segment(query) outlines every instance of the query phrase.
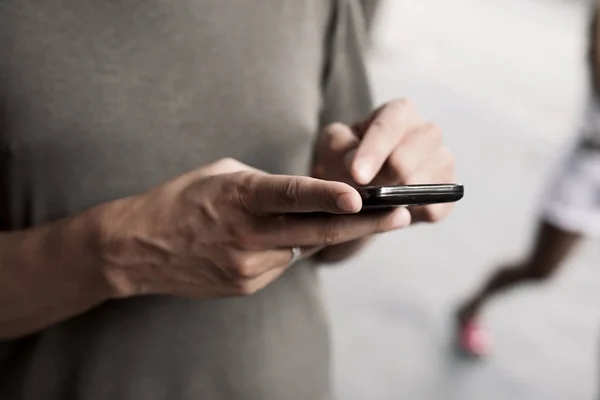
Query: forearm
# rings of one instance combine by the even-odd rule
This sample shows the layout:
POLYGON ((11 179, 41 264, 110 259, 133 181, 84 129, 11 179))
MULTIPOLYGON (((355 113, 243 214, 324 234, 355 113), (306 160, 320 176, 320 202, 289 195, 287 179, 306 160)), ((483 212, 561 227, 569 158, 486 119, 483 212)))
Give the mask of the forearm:
POLYGON ((108 299, 110 291, 102 274, 98 259, 93 256, 95 251, 93 211, 81 216, 49 224, 32 229, 12 232, 4 232, 0 234, 0 340, 12 339, 29 334, 81 313, 108 299))

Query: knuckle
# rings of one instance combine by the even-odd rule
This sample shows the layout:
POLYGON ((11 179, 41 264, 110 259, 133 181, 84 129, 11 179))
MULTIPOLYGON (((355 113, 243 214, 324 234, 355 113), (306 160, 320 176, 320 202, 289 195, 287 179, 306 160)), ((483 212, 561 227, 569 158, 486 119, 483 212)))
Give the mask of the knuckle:
POLYGON ((325 128, 325 131, 328 136, 332 136, 338 133, 347 129, 347 125, 344 124, 340 122, 334 122, 330 124, 325 128))
POLYGON ((332 204, 333 202, 330 195, 329 194, 325 188, 322 189, 321 189, 316 193, 316 197, 318 201, 319 209, 323 210, 327 210, 332 208, 332 204))
POLYGON ((337 122, 329 125, 324 129, 324 134, 320 135, 319 139, 319 144, 318 148, 323 152, 323 149, 330 150, 335 147, 334 145, 336 141, 336 137, 338 137, 343 128, 342 129, 343 124, 337 122))
POLYGON ((202 231, 201 224, 210 225, 214 224, 218 219, 214 208, 206 204, 200 204, 198 207, 198 215, 190 214, 180 214, 174 223, 176 240, 184 248, 189 249, 194 247, 199 241, 198 233, 202 231), (200 215, 203 222, 199 222, 197 216, 200 215))
POLYGON ((237 161, 230 157, 226 157, 220 159, 215 162, 215 165, 224 166, 232 166, 237 164, 237 161))
POLYGON ((258 266, 254 259, 248 256, 242 255, 234 256, 233 264, 232 266, 234 274, 236 278, 246 279, 250 279, 254 278, 259 275, 258 266))
POLYGON ((255 187, 258 183, 257 182, 259 176, 256 173, 246 171, 235 173, 237 180, 236 178, 235 182, 238 187, 246 189, 255 187))
POLYGON ((391 173, 396 180, 403 181, 408 179, 409 171, 409 167, 408 163, 405 158, 401 152, 393 152, 390 156, 387 162, 390 168, 391 173))
POLYGON ((403 98, 399 98, 390 102, 389 106, 399 111, 401 110, 405 110, 414 108, 413 104, 412 103, 409 99, 403 98))
POLYGON ((243 203, 245 194, 243 188, 237 180, 231 180, 229 179, 224 181, 222 188, 225 192, 225 198, 231 202, 235 204, 239 204, 243 203))
POLYGON ((248 250, 254 250, 260 246, 260 240, 258 236, 252 227, 248 224, 237 222, 229 229, 229 234, 232 239, 233 244, 237 247, 241 249, 248 250))
POLYGON ((298 178, 290 178, 284 186, 281 191, 280 196, 280 201, 282 204, 291 208, 295 208, 299 206, 301 202, 300 197, 300 192, 299 185, 300 187, 300 182, 298 178))
POLYGON ((217 173, 225 173, 237 171, 243 168, 243 164, 232 158, 228 157, 226 158, 222 158, 208 165, 208 169, 217 173))
POLYGON ((429 136, 430 140, 434 141, 440 145, 443 141, 443 132, 441 128, 436 124, 432 122, 428 122, 423 125, 423 129, 425 133, 429 136))
POLYGON ((341 232, 338 224, 332 219, 324 223, 321 234, 322 238, 323 244, 328 246, 333 245, 339 243, 341 236, 341 232))
POLYGON ((253 191, 252 188, 254 187, 256 178, 253 174, 246 172, 240 172, 235 174, 235 179, 228 180, 225 184, 226 196, 225 198, 230 202, 245 209, 248 209, 250 198, 253 191))

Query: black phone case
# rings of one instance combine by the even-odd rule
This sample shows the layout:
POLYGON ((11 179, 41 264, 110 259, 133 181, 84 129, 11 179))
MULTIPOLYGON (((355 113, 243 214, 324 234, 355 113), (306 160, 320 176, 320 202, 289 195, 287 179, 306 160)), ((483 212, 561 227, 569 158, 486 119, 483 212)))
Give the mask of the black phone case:
POLYGON ((456 202, 463 198, 464 194, 464 186, 456 184, 429 184, 425 185, 376 186, 357 188, 363 200, 363 206, 362 210, 373 210, 390 208, 402 206, 413 206, 443 203, 456 202))

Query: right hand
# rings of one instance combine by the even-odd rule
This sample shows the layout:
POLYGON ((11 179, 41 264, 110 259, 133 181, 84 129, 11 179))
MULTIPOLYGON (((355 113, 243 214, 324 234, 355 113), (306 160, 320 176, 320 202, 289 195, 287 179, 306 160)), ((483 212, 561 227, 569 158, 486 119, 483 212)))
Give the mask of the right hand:
POLYGON ((186 297, 203 298, 249 295, 264 287, 277 278, 289 265, 292 247, 299 246, 309 249, 346 242, 373 234, 406 227, 410 222, 402 212, 356 214, 361 208, 361 196, 349 185, 339 182, 325 181, 306 177, 271 175, 230 159, 225 159, 181 176, 146 193, 116 201, 105 206, 101 212, 102 227, 101 231, 102 243, 100 247, 105 275, 118 298, 144 294, 168 294, 186 297), (296 215, 323 211, 325 215, 296 215))

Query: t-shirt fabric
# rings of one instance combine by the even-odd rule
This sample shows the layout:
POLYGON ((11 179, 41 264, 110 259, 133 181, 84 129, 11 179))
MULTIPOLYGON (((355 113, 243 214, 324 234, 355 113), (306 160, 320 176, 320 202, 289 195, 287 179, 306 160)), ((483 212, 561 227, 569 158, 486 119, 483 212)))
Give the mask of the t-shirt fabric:
MULTIPOLYGON (((145 191, 182 173, 227 156, 269 172, 302 175, 308 173, 313 141, 322 124, 338 120, 349 122, 366 115, 371 106, 362 54, 363 26, 359 7, 352 0, 127 0, 64 0, 60 1, 8 0, 0 1, 0 230, 9 231, 31 227, 81 212, 100 203, 145 191)), ((0 342, 0 400, 208 399, 315 400, 330 398, 329 336, 315 264, 297 264, 263 291, 246 298, 193 300, 158 295, 109 301, 81 315, 17 340, 0 342)))

